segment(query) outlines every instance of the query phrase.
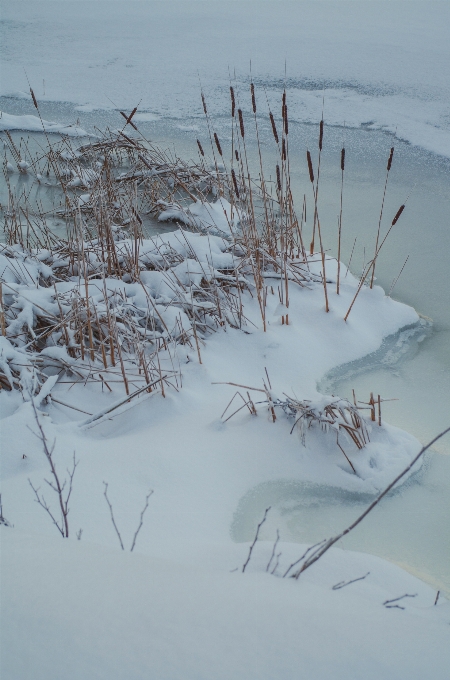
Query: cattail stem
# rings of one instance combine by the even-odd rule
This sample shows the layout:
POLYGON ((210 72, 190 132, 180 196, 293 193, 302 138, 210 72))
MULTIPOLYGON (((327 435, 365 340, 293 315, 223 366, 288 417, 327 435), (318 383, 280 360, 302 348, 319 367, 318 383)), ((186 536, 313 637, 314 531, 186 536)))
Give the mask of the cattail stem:
POLYGON ((343 321, 347 321, 348 317, 353 306, 363 286, 365 281, 379 254, 383 245, 387 239, 393 227, 394 227, 402 213, 405 207, 404 203, 398 210, 393 220, 389 229, 381 243, 375 255, 374 259, 370 262, 362 276, 355 295, 345 316, 343 321))
MULTIPOLYGON (((394 151, 394 147, 391 147, 387 165, 385 182, 380 213, 377 234, 375 248, 375 254, 377 253, 380 233, 381 224, 384 207, 386 193, 389 175, 390 169, 391 169, 394 151)), ((373 288, 374 279, 375 275, 375 257, 374 259, 371 278, 370 284, 370 288, 373 288)))
POLYGON ((344 171, 345 169, 345 148, 342 148, 341 153, 341 182, 340 205, 340 211, 338 225, 338 235, 337 274, 337 284, 336 291, 339 296, 340 290, 340 275, 341 253, 341 236, 342 224, 343 202, 344 171))

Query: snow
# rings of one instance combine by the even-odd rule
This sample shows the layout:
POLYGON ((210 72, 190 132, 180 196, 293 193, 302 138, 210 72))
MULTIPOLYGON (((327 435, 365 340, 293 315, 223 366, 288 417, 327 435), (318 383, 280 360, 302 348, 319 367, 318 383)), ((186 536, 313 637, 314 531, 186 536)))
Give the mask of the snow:
MULTIPOLYGON (((443 600, 434 607, 435 592, 397 567, 371 556, 335 550, 299 581, 278 578, 264 572, 273 546, 267 542, 258 545, 247 572, 229 572, 246 559, 247 546, 235 545, 231 551, 218 544, 204 557, 199 551, 195 565, 145 555, 124 553, 86 543, 26 534, 1 527, 5 551, 2 558, 3 616, 8 625, 4 631, 3 672, 7 678, 25 680, 77 680, 81 677, 118 679, 155 677, 161 680, 203 679, 236 680, 292 679, 302 676, 318 680, 348 678, 421 680, 432 672, 434 680, 446 680, 450 658, 447 631, 450 605, 443 600), (414 596, 397 602, 405 609, 387 608, 383 603, 407 593, 414 596), (368 574, 365 579, 334 591, 332 585, 368 574), (18 632, 22 641, 20 653, 15 652, 18 632)), ((297 557, 302 547, 279 544, 284 556, 280 572, 297 557)), ((191 546, 190 557, 197 546, 191 546)))
POLYGON ((82 137, 87 136, 87 132, 80 127, 75 125, 65 125, 40 119, 38 116, 30 115, 12 115, 0 110, 0 131, 9 130, 20 130, 34 132, 43 132, 43 128, 48 133, 55 133, 75 137, 82 137))
POLYGON ((237 231, 243 216, 241 211, 235 207, 233 208, 229 202, 221 196, 214 202, 199 202, 193 203, 185 210, 177 206, 172 206, 167 208, 161 212, 158 218, 159 221, 167 221, 172 220, 181 222, 201 230, 213 231, 223 234, 229 235, 237 231))

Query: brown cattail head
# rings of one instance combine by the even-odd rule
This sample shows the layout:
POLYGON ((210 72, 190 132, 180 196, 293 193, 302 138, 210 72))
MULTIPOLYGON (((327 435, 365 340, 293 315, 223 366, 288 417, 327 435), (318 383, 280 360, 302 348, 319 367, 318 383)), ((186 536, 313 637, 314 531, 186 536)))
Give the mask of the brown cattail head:
POLYGON ((239 161, 239 154, 237 150, 235 148, 235 155, 236 161, 239 161))
POLYGON ((136 112, 138 107, 136 106, 132 111, 128 117, 127 118, 127 124, 131 123, 131 121, 136 112))
POLYGON ((203 106, 203 109, 206 116, 207 114, 207 109, 204 95, 201 93, 202 102, 203 106))
POLYGON ((323 135, 324 123, 323 118, 320 122, 319 142, 319 149, 321 152, 323 145, 323 135))
POLYGON ((201 144, 199 140, 197 138, 197 144, 201 155, 204 157, 204 151, 201 144))
POLYGON ((231 169, 231 173, 234 187, 236 195, 239 199, 239 192, 236 177, 234 169, 231 169))
POLYGON ((287 156, 286 151, 286 145, 285 140, 283 137, 282 144, 282 160, 285 161, 286 161, 287 156))
POLYGON ((283 123, 284 127, 285 134, 288 135, 288 117, 287 104, 285 104, 284 109, 283 123))
POLYGON ((308 149, 307 151, 307 159, 309 174, 311 183, 314 183, 314 175, 311 156, 311 155, 308 149))
POLYGON ((230 87, 230 91, 232 108, 231 113, 231 114, 234 119, 235 113, 235 98, 234 89, 231 85, 230 87))
POLYGON ((256 107, 255 90, 254 85, 255 84, 251 83, 251 91, 252 103, 253 113, 256 114, 256 107))
POLYGON ((394 226, 400 217, 405 207, 404 203, 399 209, 396 214, 392 222, 392 226, 394 226))
POLYGON ((281 183, 280 168, 278 164, 277 164, 276 168, 277 182, 278 191, 281 192, 281 183))
POLYGON ((34 93, 31 87, 30 86, 30 91, 33 102, 34 105, 37 110, 38 108, 38 106, 36 98, 34 93))
POLYGON ((277 144, 279 143, 279 139, 278 135, 274 118, 272 112, 269 112, 270 119, 272 127, 273 134, 276 142, 277 144))
POLYGON ((345 148, 342 148, 341 153, 341 171, 344 172, 345 166, 345 148))
POLYGON ((239 121, 240 126, 240 130, 242 138, 244 138, 244 134, 245 134, 243 118, 242 110, 240 109, 238 109, 239 121))
POLYGON ((387 172, 389 172, 391 168, 393 157, 394 151, 394 147, 393 147, 390 149, 390 153, 387 165, 387 172))
POLYGON ((222 152, 221 146, 218 138, 217 133, 214 132, 214 137, 217 148, 220 155, 221 156, 223 155, 222 152))

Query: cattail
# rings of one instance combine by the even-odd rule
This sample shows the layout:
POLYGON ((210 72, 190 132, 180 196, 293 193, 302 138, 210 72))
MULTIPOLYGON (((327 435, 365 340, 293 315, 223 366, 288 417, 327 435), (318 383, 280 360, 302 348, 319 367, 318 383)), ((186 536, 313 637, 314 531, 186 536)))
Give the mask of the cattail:
POLYGON ((287 157, 286 151, 286 147, 285 140, 283 137, 282 144, 282 159, 285 161, 287 157))
POLYGON ((234 169, 231 169, 231 173, 234 187, 236 195, 239 199, 239 192, 236 177, 234 169))
POLYGON ((345 166, 345 148, 342 148, 341 153, 341 171, 344 172, 345 166))
POLYGON ((255 84, 251 83, 251 90, 252 102, 252 106, 254 114, 256 114, 256 105, 255 92, 254 85, 255 84))
POLYGON ((31 87, 30 86, 30 91, 33 102, 36 109, 38 109, 38 106, 36 98, 34 93, 31 87))
POLYGON ((279 143, 279 139, 278 135, 274 118, 272 112, 269 112, 270 119, 272 127, 273 134, 276 142, 277 144, 279 143))
POLYGON ((234 89, 231 85, 230 87, 230 93, 231 97, 232 109, 231 114, 234 119, 235 116, 235 98, 234 89))
POLYGON ((284 115, 283 119, 284 127, 285 134, 288 135, 288 121, 287 104, 285 104, 284 109, 284 115))
POLYGON ((217 133, 214 133, 214 137, 217 148, 220 155, 221 156, 223 155, 222 152, 221 146, 218 138, 217 133))
POLYGON ((200 141, 197 138, 197 144, 201 155, 204 157, 205 154, 200 141))
POLYGON ((394 148, 393 146, 390 150, 390 153, 387 166, 387 172, 389 172, 391 168, 393 157, 394 152, 394 148))
POLYGON ((129 124, 131 121, 136 112, 138 107, 136 106, 132 111, 128 117, 127 118, 127 123, 129 124))
POLYGON ((404 203, 399 209, 396 214, 392 222, 392 226, 394 226, 400 217, 405 207, 404 203))
POLYGON ((201 93, 201 95, 203 106, 204 112, 206 116, 207 114, 207 109, 205 99, 203 93, 201 93))
POLYGON ((319 148, 320 152, 322 150, 323 142, 323 131, 324 125, 323 118, 320 122, 319 142, 319 148))
POLYGON ((237 162, 239 162, 239 154, 237 150, 235 148, 235 157, 237 162))
POLYGON ((314 183, 314 175, 311 156, 311 155, 308 149, 307 151, 307 158, 309 174, 311 183, 314 183))
POLYGON ((240 126, 240 130, 242 138, 244 138, 244 134, 245 134, 243 118, 242 110, 240 109, 238 109, 239 120, 240 126))
POLYGON ((281 182, 280 169, 278 164, 277 163, 276 169, 277 181, 278 190, 281 194, 281 182))

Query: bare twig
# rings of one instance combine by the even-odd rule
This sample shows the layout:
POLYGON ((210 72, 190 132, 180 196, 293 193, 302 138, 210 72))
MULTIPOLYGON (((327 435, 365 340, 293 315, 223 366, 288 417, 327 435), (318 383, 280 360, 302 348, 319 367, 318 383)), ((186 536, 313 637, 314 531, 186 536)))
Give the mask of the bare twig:
POLYGON ((3 516, 3 508, 1 494, 0 495, 0 525, 10 527, 12 526, 8 520, 3 516))
POLYGON ((258 524, 255 536, 253 541, 250 547, 249 552, 247 559, 242 568, 242 572, 245 572, 245 570, 250 560, 252 553, 254 547, 258 539, 259 532, 261 527, 266 520, 267 515, 270 509, 271 509, 271 505, 267 508, 266 508, 264 516, 260 523, 258 524))
POLYGON ((396 603, 404 599, 405 598, 413 598, 417 596, 417 592, 416 594, 405 594, 399 597, 390 600, 386 600, 383 604, 386 608, 394 608, 405 609, 405 608, 397 604, 393 604, 391 603, 396 603))
POLYGON ((271 556, 266 568, 266 572, 268 572, 270 568, 272 561, 275 556, 276 548, 280 539, 279 531, 277 528, 277 536, 273 546, 273 548, 271 556))
POLYGON ((140 520, 139 525, 134 535, 132 543, 130 550, 132 552, 135 546, 138 534, 143 525, 143 518, 146 511, 148 507, 149 501, 150 496, 153 494, 153 490, 150 490, 146 497, 145 501, 145 505, 140 515, 140 520))
POLYGON ((37 503, 46 511, 61 534, 63 538, 69 538, 69 525, 68 521, 69 507, 69 502, 73 487, 73 479, 78 463, 73 452, 73 464, 71 470, 67 469, 68 478, 61 482, 53 460, 53 454, 56 442, 49 448, 46 437, 41 424, 39 420, 37 410, 33 398, 31 398, 31 403, 33 410, 35 419, 38 429, 38 433, 32 432, 41 440, 44 452, 50 467, 53 481, 44 480, 57 495, 61 514, 61 520, 57 520, 51 510, 43 495, 39 493, 40 489, 34 487, 30 479, 28 481, 35 494, 37 503), (64 496, 64 491, 68 483, 68 490, 64 496))
POLYGON ((124 550, 124 547, 121 535, 118 529, 117 525, 115 521, 112 505, 109 499, 107 494, 108 488, 108 483, 104 482, 103 481, 104 487, 104 495, 110 511, 111 520, 119 540, 120 544, 122 550, 124 550))
POLYGON ((350 584, 354 583, 358 581, 363 580, 371 573, 369 572, 368 571, 365 575, 355 579, 348 581, 343 581, 336 584, 332 587, 332 590, 337 590, 345 587, 350 584))
MULTIPOLYGON (((145 503, 143 508, 140 514, 140 518, 138 526, 134 534, 131 545, 130 552, 134 550, 136 543, 138 535, 143 525, 144 516, 149 504, 149 499, 154 492, 150 490, 145 499, 145 503)), ((111 520, 119 540, 122 550, 125 550, 123 541, 119 530, 116 523, 111 502, 110 501, 107 494, 108 488, 108 483, 103 482, 104 486, 104 495, 110 511, 111 520)))

